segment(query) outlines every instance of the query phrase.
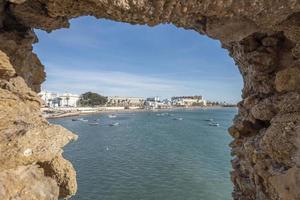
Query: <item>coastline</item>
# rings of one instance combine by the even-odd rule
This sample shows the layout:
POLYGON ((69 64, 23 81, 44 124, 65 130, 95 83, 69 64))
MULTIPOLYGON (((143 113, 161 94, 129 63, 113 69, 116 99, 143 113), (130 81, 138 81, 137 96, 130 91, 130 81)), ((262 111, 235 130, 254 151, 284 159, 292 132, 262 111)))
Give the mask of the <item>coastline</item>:
MULTIPOLYGON (((192 107, 179 107, 165 108, 152 110, 146 109, 123 109, 105 110, 97 109, 81 111, 75 110, 77 111, 72 111, 64 112, 60 110, 56 110, 58 111, 58 113, 48 114, 43 114, 43 116, 47 119, 53 119, 69 117, 83 116, 95 114, 101 114, 99 113, 108 114, 128 113, 139 112, 161 112, 170 111, 183 110, 187 110, 204 109, 202 110, 209 109, 218 109, 227 108, 229 107, 219 106, 213 106, 205 107, 199 106, 196 106, 192 107)), ((237 107, 232 107, 235 108, 237 107)))

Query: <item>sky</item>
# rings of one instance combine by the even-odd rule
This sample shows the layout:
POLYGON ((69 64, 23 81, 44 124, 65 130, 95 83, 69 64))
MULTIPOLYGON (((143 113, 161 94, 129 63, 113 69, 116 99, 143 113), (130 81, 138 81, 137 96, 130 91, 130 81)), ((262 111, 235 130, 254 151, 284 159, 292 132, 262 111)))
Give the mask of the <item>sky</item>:
POLYGON ((67 92, 79 94, 89 91, 96 92, 105 96, 128 96, 147 97, 158 96, 162 98, 168 98, 173 96, 194 95, 202 95, 206 100, 234 103, 240 101, 243 82, 237 67, 229 56, 227 51, 221 48, 221 44, 217 41, 202 35, 194 31, 178 28, 170 24, 165 24, 152 27, 144 25, 134 25, 89 17, 82 17, 71 20, 71 25, 69 29, 60 29, 49 33, 39 30, 34 30, 40 41, 34 45, 34 52, 37 53, 47 72, 47 77, 42 86, 43 90, 62 93, 67 92))

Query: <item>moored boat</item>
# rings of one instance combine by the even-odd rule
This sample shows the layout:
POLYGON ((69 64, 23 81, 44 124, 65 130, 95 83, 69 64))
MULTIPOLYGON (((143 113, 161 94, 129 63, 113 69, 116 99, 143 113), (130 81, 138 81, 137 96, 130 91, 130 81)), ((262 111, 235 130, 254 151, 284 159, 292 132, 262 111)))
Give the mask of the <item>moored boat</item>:
POLYGON ((116 122, 109 124, 109 126, 119 126, 121 124, 119 122, 116 122))
POLYGON ((91 126, 99 125, 99 123, 97 122, 92 122, 88 123, 88 125, 93 125, 91 126))
POLYGON ((84 122, 88 122, 88 120, 83 118, 79 118, 78 120, 84 122))
POLYGON ((213 122, 208 124, 210 125, 208 126, 212 126, 219 127, 220 126, 219 123, 213 122))
POLYGON ((172 120, 177 120, 182 121, 184 119, 181 117, 177 117, 179 118, 175 118, 172 120))

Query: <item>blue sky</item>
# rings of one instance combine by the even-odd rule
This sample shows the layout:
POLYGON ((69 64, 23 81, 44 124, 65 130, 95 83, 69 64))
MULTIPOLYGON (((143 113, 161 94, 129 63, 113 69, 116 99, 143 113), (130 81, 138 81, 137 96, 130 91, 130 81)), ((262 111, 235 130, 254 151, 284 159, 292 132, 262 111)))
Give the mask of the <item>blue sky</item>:
POLYGON ((169 24, 152 27, 115 22, 107 20, 100 20, 90 17, 83 17, 71 20, 71 28, 56 30, 49 34, 43 31, 35 30, 40 42, 34 45, 34 50, 39 56, 46 69, 47 79, 41 87, 46 90, 56 92, 70 92, 79 94, 88 91, 98 92, 103 95, 138 96, 147 97, 152 96, 169 97, 179 95, 203 95, 206 99, 216 101, 238 102, 241 96, 242 80, 237 68, 225 49, 222 49, 220 43, 190 30, 185 30, 169 24))

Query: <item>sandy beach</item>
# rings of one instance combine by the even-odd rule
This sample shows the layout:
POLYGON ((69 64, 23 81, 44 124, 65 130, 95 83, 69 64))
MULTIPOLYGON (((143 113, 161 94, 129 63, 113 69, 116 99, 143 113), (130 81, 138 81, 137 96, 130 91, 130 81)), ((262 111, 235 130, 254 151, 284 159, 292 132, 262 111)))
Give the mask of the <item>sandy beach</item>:
POLYGON ((102 106, 99 110, 99 108, 89 108, 86 110, 82 108, 80 109, 65 110, 59 109, 48 109, 46 110, 51 112, 50 113, 45 112, 45 109, 41 111, 43 111, 43 115, 46 119, 65 118, 63 117, 81 116, 95 114, 101 113, 110 114, 116 113, 133 112, 160 112, 165 111, 163 112, 178 110, 185 110, 206 109, 217 109, 226 108, 222 106, 211 106, 207 107, 195 106, 193 107, 176 107, 157 109, 150 109, 152 110, 146 109, 138 108, 130 109, 108 109, 104 110, 102 106))

